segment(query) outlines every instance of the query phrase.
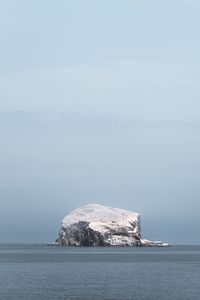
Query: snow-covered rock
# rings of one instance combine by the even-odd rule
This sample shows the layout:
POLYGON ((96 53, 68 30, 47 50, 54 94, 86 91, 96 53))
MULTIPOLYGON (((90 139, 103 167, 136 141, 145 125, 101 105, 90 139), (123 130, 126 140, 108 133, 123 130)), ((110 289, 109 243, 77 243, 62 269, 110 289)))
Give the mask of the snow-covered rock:
POLYGON ((88 204, 73 211, 63 219, 61 228, 58 239, 56 240, 56 244, 64 246, 167 246, 161 242, 154 242, 141 239, 140 218, 140 214, 117 208, 108 207, 97 204, 88 204))

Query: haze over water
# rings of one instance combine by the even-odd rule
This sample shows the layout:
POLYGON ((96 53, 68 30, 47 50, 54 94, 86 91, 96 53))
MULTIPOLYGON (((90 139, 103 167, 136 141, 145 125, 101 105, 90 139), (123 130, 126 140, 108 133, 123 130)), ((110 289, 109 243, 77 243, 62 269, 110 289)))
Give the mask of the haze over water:
POLYGON ((199 234, 200 156, 200 111, 199 92, 200 70, 200 21, 199 16, 200 2, 196 0, 188 1, 184 0, 152 1, 146 0, 104 1, 81 0, 73 1, 40 1, 11 0, 2 2, 0 13, 0 34, 1 38, 0 57, 0 136, 1 140, 0 155, 0 242, 50 242, 55 239, 63 217, 73 209, 91 202, 130 210, 141 213, 143 235, 153 240, 157 239, 176 244, 200 244, 199 234))
POLYGON ((42 0, 10 0, 1 2, 0 18, 0 229, 0 299, 5 300, 153 300, 200 300, 200 246, 174 246, 167 248, 72 248, 48 247, 44 244, 56 241, 62 218, 72 210, 88 203, 97 203, 108 206, 117 207, 140 213, 142 224, 142 237, 154 240, 159 240, 177 245, 199 245, 200 212, 200 103, 199 99, 200 65, 200 0, 194 0, 83 0, 42 0))

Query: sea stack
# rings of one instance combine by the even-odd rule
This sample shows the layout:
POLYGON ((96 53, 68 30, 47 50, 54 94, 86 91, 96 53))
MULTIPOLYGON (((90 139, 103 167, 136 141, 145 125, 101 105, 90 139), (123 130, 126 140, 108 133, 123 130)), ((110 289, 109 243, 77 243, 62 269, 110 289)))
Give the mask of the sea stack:
POLYGON ((166 246, 169 245, 158 241, 155 242, 142 239, 140 221, 140 214, 122 209, 103 206, 98 204, 88 204, 73 211, 63 219, 59 235, 55 243, 56 244, 62 246, 77 246, 96 247, 103 246, 101 247, 116 246, 166 246))

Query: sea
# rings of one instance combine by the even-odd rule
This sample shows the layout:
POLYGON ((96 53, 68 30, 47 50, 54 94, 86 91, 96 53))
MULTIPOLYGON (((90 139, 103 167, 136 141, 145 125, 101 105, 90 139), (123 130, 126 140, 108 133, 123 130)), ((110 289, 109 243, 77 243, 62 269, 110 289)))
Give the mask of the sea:
POLYGON ((27 300, 53 299, 86 300, 112 300, 124 299, 137 300, 200 300, 200 246, 173 246, 166 248, 146 248, 142 247, 112 248, 76 248, 58 247, 34 244, 0 244, 0 299, 27 300))

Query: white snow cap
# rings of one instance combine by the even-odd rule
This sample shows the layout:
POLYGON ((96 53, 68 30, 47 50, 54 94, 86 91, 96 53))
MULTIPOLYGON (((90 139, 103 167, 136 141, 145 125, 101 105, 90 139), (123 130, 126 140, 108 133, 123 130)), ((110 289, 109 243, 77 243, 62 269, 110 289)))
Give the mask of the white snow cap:
POLYGON ((88 222, 95 227, 101 225, 103 225, 103 223, 111 223, 115 222, 119 224, 125 225, 129 226, 131 221, 132 222, 139 221, 140 217, 141 216, 137 213, 133 212, 122 209, 109 207, 97 204, 88 204, 84 206, 77 209, 73 211, 63 219, 62 226, 65 227, 69 226, 71 224, 76 223, 80 221, 84 221, 88 222))

